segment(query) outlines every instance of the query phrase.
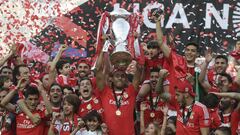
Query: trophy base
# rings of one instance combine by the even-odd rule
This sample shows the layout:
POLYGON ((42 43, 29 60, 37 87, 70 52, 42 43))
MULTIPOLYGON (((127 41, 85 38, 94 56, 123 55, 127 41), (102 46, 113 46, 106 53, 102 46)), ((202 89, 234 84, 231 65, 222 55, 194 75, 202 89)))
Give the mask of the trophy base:
POLYGON ((112 65, 114 65, 114 68, 126 69, 131 62, 132 61, 132 57, 130 53, 123 51, 120 51, 116 52, 112 54, 111 53, 110 60, 112 65))

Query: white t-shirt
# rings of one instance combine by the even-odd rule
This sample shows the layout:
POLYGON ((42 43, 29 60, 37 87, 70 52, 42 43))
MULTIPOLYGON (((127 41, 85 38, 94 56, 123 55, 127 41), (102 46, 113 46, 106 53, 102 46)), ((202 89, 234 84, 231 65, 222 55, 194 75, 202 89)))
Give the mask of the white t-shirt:
POLYGON ((100 131, 89 131, 85 129, 81 129, 74 135, 102 135, 102 132, 100 131))

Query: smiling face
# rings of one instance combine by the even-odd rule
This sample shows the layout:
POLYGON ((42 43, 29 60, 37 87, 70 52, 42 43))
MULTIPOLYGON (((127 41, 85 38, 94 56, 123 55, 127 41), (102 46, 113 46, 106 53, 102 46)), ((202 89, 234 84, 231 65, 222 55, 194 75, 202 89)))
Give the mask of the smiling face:
POLYGON ((90 75, 90 68, 88 64, 84 63, 79 63, 78 68, 78 73, 80 78, 87 77, 88 75, 89 73, 90 75))
POLYGON ((100 124, 97 118, 95 117, 91 120, 87 120, 86 123, 87 126, 90 131, 96 131, 97 129, 100 125, 100 124))
POLYGON ((64 99, 63 106, 63 111, 65 116, 68 116, 73 114, 74 112, 73 107, 74 109, 74 106, 70 104, 70 103, 65 100, 64 99))
POLYGON ((216 72, 217 73, 222 73, 226 71, 228 64, 226 60, 222 58, 219 58, 215 59, 215 61, 214 68, 216 72))
POLYGON ((86 100, 91 98, 92 94, 92 88, 93 90, 92 86, 91 81, 87 79, 83 80, 80 82, 79 88, 80 92, 82 98, 86 100))
POLYGON ((192 63, 190 62, 195 62, 195 58, 196 59, 198 54, 197 49, 197 47, 193 45, 189 45, 185 47, 185 52, 184 50, 185 57, 187 62, 192 63))

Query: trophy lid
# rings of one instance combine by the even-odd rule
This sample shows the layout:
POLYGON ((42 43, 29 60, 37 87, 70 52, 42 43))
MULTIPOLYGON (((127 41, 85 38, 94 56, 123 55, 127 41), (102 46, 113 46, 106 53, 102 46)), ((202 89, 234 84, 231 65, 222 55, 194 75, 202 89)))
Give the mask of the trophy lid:
POLYGON ((123 16, 127 16, 132 14, 130 13, 126 10, 122 8, 115 8, 111 13, 110 11, 110 15, 117 16, 121 16, 122 15, 123 16))

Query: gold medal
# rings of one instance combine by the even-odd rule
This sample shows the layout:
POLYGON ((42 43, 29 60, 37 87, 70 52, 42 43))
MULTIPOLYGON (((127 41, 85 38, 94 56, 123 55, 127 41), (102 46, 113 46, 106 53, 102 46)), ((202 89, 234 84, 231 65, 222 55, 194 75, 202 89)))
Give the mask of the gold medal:
POLYGON ((116 115, 119 116, 121 115, 121 111, 119 110, 120 109, 116 110, 116 115))
POLYGON ((87 107, 88 110, 91 110, 92 108, 91 104, 88 104, 87 107))
POLYGON ((151 112, 150 115, 151 118, 154 118, 155 117, 155 113, 153 112, 151 112))
POLYGON ((125 97, 123 98, 128 98, 128 94, 124 92, 123 96, 125 97))
POLYGON ((94 99, 94 103, 97 104, 99 103, 98 99, 94 99))

